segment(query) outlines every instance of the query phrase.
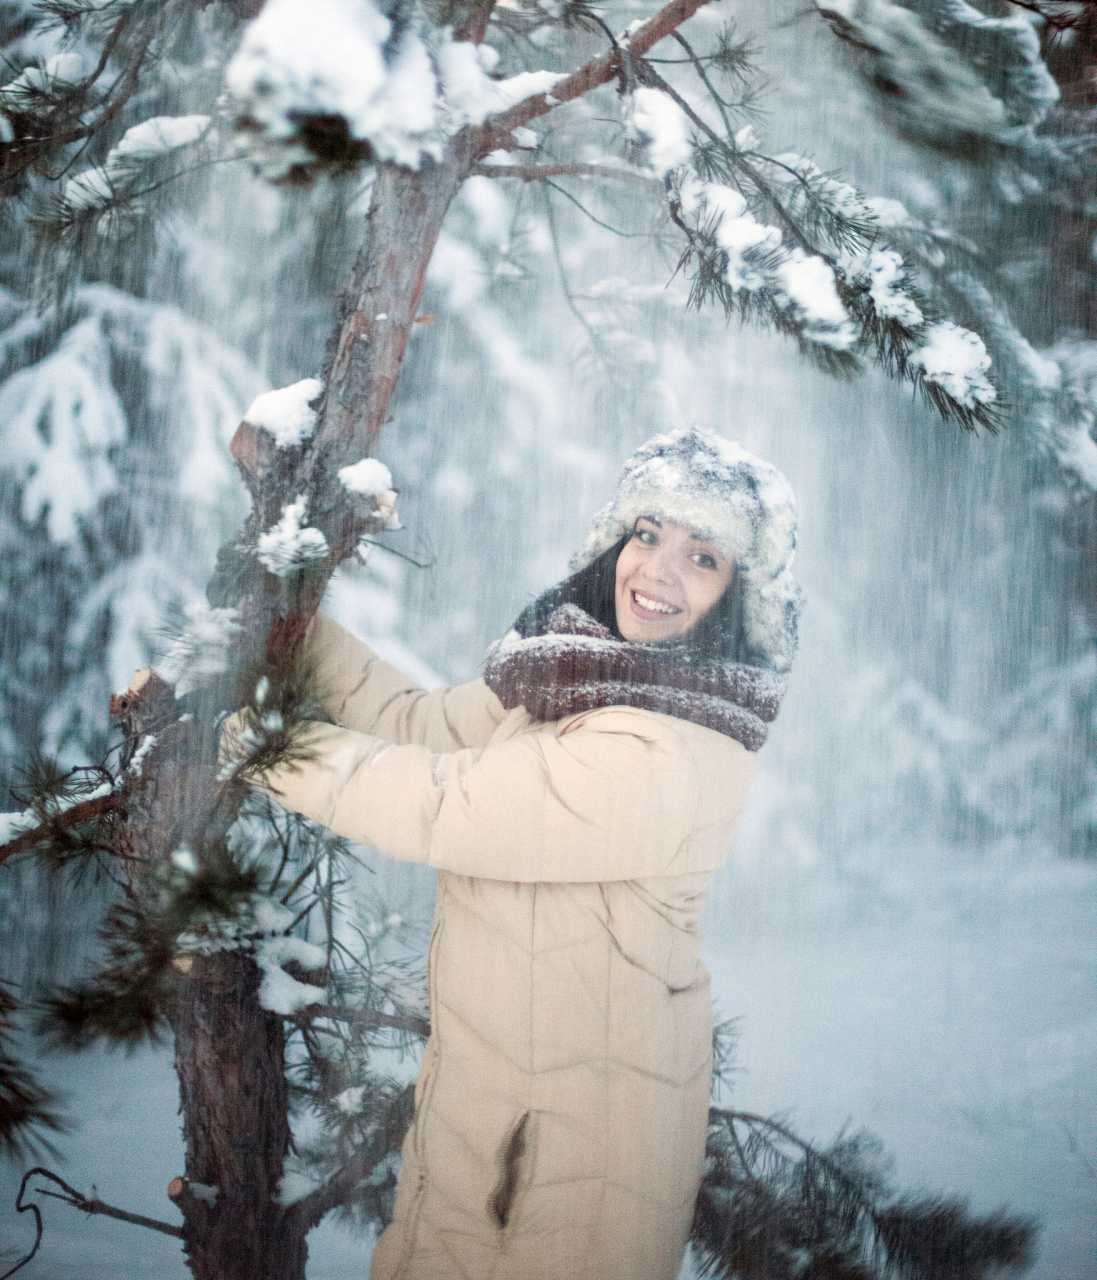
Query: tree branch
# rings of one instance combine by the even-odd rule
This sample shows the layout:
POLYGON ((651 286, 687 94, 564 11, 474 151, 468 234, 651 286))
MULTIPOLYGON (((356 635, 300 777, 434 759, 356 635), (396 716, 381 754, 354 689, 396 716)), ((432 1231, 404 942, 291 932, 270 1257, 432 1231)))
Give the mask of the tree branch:
POLYGON ((723 150, 726 157, 734 166, 747 175, 771 206, 788 233, 806 253, 819 256, 833 266, 834 260, 809 242, 756 168, 745 159, 742 154, 729 148, 724 140, 704 122, 677 91, 653 70, 648 71, 653 86, 662 90, 675 102, 693 124, 723 150))
POLYGON ((673 0, 629 36, 622 39, 617 47, 558 82, 548 94, 535 94, 487 121, 481 128, 474 144, 475 154, 480 158, 497 149, 513 149, 516 145, 510 131, 548 112, 557 106, 582 96, 591 90, 615 78, 623 71, 622 50, 636 57, 640 57, 692 16, 696 11, 711 0, 673 0))
POLYGON ((344 1204, 350 1194, 359 1183, 370 1175, 378 1162, 364 1157, 355 1157, 334 1174, 322 1185, 288 1207, 286 1212, 291 1221, 293 1232, 302 1238, 314 1228, 330 1210, 344 1204))
POLYGON ((478 163, 472 167, 471 175, 492 178, 518 178, 524 181, 543 181, 554 176, 570 176, 617 180, 663 191, 664 185, 660 179, 631 170, 605 165, 576 163, 546 164, 523 166, 478 163))
POLYGON ((60 812, 48 821, 0 845, 0 865, 12 856, 31 848, 66 830, 97 817, 102 816, 121 806, 121 797, 114 792, 78 803, 60 812))
POLYGON ((414 1015, 403 1015, 368 1012, 318 1003, 313 1003, 286 1017, 299 1025, 315 1019, 325 1018, 370 1028, 386 1027, 427 1037, 430 1033, 430 1023, 428 1019, 414 1015))
POLYGON ((20 1201, 29 1178, 36 1175, 45 1177, 61 1187, 66 1195, 41 1189, 35 1193, 56 1198, 90 1215, 102 1215, 143 1227, 177 1238, 184 1238, 183 1227, 166 1223, 111 1206, 96 1198, 89 1199, 63 1181, 59 1176, 42 1167, 34 1167, 23 1176, 19 1196, 20 1201))

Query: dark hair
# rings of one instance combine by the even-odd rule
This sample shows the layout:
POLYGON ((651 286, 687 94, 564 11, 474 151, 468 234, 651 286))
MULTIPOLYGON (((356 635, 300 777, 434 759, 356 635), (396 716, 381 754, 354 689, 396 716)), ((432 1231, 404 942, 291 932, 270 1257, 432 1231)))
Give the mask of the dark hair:
MULTIPOLYGON (((523 611, 515 623, 515 629, 524 637, 544 634, 549 616, 562 604, 573 603, 610 630, 614 637, 622 639, 616 616, 616 571, 619 555, 632 536, 629 532, 584 568, 543 594, 523 611)), ((742 649, 742 575, 736 565, 728 587, 717 602, 688 634, 661 643, 684 650, 684 654, 711 661, 739 662, 742 649)))

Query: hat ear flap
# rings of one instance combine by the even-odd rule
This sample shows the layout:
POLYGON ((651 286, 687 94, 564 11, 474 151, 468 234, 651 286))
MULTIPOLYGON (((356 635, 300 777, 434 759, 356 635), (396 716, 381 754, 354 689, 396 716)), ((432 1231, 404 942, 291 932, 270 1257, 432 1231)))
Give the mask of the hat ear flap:
POLYGON ((765 666, 781 673, 789 670, 798 645, 798 624, 803 602, 802 591, 786 567, 763 584, 757 584, 749 574, 744 575, 742 595, 744 652, 742 660, 753 665, 765 666))

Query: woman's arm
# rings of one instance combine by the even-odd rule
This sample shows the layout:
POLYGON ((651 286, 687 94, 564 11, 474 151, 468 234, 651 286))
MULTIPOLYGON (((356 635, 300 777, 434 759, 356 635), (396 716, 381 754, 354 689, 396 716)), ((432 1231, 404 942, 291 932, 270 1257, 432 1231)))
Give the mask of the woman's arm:
POLYGON ((338 725, 376 736, 394 743, 423 745, 439 752, 485 745, 507 712, 481 679, 448 689, 425 691, 331 619, 317 613, 307 633, 304 655, 324 707, 338 725))
POLYGON ((605 708, 573 721, 563 734, 547 729, 482 749, 437 754, 422 746, 393 746, 371 736, 317 724, 310 739, 314 758, 298 768, 284 766, 268 774, 265 783, 283 805, 320 821, 339 834, 372 845, 388 856, 472 876, 522 882, 618 880, 715 870, 722 864, 753 774, 754 757, 730 739, 720 740, 720 802, 701 804, 701 773, 671 718, 629 708, 605 708))

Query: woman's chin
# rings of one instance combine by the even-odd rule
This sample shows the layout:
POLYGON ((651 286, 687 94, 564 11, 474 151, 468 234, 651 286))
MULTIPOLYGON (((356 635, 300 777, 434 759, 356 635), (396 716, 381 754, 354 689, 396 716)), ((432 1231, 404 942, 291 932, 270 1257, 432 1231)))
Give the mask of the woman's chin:
POLYGON ((625 640, 635 643, 656 643, 672 639, 684 633, 684 629, 676 625, 677 620, 667 620, 662 618, 649 620, 626 615, 618 618, 618 629, 625 640))

